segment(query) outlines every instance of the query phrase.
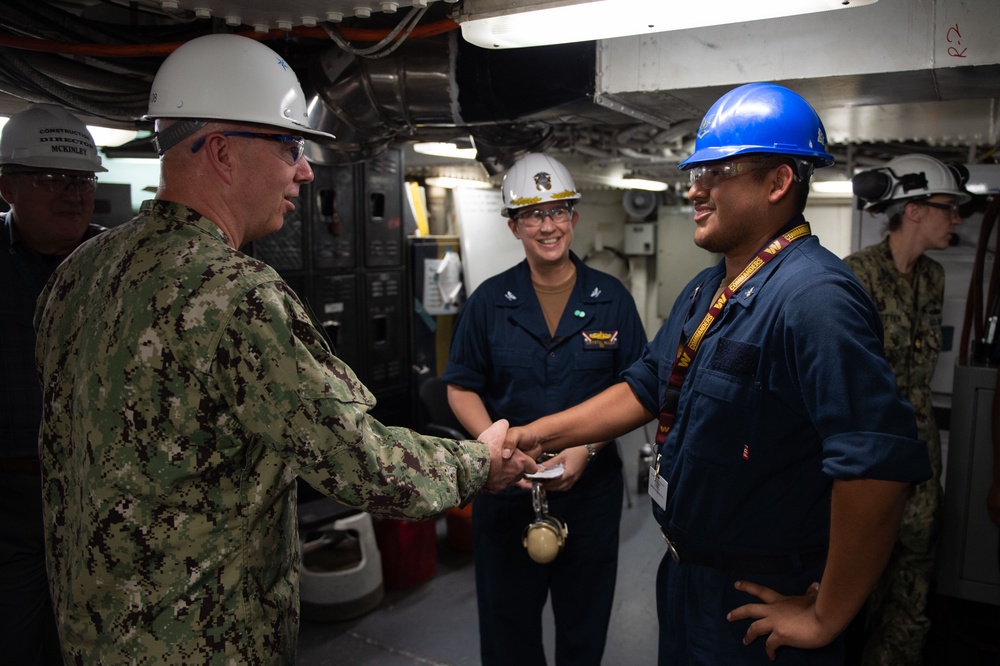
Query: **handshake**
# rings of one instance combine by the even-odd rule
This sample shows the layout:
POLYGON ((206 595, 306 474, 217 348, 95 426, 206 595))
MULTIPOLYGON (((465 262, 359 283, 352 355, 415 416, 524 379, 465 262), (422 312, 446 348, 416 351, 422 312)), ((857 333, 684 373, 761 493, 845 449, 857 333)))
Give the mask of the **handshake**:
POLYGON ((508 420, 500 419, 494 423, 476 438, 489 446, 490 454, 490 466, 487 481, 483 487, 484 491, 494 493, 502 491, 519 480, 524 474, 536 472, 538 468, 534 460, 542 454, 541 446, 526 428, 509 428, 508 420))

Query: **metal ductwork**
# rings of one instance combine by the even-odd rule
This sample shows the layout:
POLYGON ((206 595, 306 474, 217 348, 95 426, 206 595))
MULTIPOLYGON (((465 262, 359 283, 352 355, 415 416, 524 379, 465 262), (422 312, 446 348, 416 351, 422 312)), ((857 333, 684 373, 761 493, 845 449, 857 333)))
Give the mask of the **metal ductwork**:
MULTIPOLYGON (((384 3, 379 0, 196 0, 181 0, 180 6, 165 10, 160 0, 100 2, 89 0, 5 0, 0 41, 0 114, 15 113, 33 100, 64 104, 89 122, 147 129, 142 121, 151 80, 161 60, 178 43, 212 31, 252 32, 287 59, 313 99, 314 122, 339 138, 329 146, 310 144, 310 158, 325 165, 361 161, 400 141, 473 139, 486 172, 498 173, 526 150, 544 150, 578 162, 576 173, 609 171, 676 183, 685 181, 675 166, 689 152, 702 115, 723 92, 743 83, 764 80, 781 83, 804 95, 819 111, 843 176, 856 166, 880 164, 900 154, 923 151, 945 161, 994 162, 1000 135, 1000 49, 993 33, 1000 18, 997 0, 884 0, 846 12, 805 15, 557 46, 505 50, 483 49, 464 42, 455 28, 453 5, 444 1, 384 3), (386 7, 411 9, 396 19, 386 7)), ((514 11, 529 0, 495 3, 514 11)))
POLYGON ((786 85, 807 98, 821 116, 838 163, 849 168, 856 164, 881 164, 899 154, 914 152, 914 141, 924 141, 918 150, 948 160, 976 161, 983 152, 991 153, 1000 137, 1000 44, 993 33, 1000 20, 1000 4, 993 0, 922 0, 882 1, 846 12, 814 14, 600 41, 595 102, 667 128, 682 120, 699 118, 722 93, 740 84, 766 80, 786 85))
POLYGON ((310 119, 313 126, 336 135, 337 140, 327 146, 311 141, 308 158, 323 165, 357 161, 376 155, 398 140, 440 140, 471 135, 479 152, 479 159, 491 174, 502 170, 521 152, 544 149, 552 129, 546 121, 563 117, 574 105, 592 106, 595 72, 595 43, 586 43, 504 52, 483 50, 459 39, 455 31, 437 37, 410 41, 387 57, 375 59, 356 56, 336 48, 326 51, 315 62, 305 78, 310 96, 310 119))

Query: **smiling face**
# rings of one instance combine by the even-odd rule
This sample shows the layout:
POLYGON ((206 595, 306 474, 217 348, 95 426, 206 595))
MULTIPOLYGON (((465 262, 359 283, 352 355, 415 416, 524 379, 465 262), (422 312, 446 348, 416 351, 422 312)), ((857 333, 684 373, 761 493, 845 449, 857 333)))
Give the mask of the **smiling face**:
POLYGON ((38 253, 55 256, 68 254, 77 246, 91 221, 94 207, 96 181, 89 180, 94 176, 93 172, 60 170, 18 169, 6 170, 0 178, 0 193, 14 211, 14 220, 19 234, 25 243, 38 253))
MULTIPOLYGON (((688 197, 694 206, 694 220, 696 225, 694 243, 707 251, 736 256, 755 252, 762 242, 760 224, 767 216, 769 184, 753 175, 758 171, 756 167, 733 171, 725 178, 701 178, 692 183, 688 191, 688 197), (703 183, 707 180, 709 187, 703 183)), ((750 156, 727 163, 738 165, 754 166, 760 161, 750 156)))
POLYGON ((515 237, 521 241, 530 267, 535 270, 545 266, 557 265, 568 260, 573 234, 578 221, 578 215, 571 207, 572 203, 555 201, 539 204, 514 211, 514 217, 508 220, 508 225, 515 237))

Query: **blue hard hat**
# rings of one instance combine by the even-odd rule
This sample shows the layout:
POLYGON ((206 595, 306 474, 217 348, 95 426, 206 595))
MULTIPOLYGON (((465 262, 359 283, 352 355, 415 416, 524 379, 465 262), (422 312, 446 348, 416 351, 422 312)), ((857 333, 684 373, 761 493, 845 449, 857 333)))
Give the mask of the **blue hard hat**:
POLYGON ((834 157, 826 151, 826 133, 818 114, 803 97, 784 87, 771 83, 753 83, 741 86, 726 93, 709 109, 700 126, 696 140, 694 153, 679 164, 679 169, 690 169, 700 163, 711 162, 746 154, 764 153, 790 156, 810 162, 818 168, 834 164, 834 157))

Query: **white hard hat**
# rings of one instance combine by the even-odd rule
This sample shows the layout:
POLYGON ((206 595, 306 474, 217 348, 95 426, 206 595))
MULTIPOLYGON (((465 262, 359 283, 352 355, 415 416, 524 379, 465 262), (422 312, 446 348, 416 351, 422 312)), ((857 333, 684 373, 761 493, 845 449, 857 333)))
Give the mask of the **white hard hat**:
MULTIPOLYGON (((160 67, 153 81, 146 119, 188 119, 225 121, 260 124, 288 130, 308 137, 332 139, 334 135, 313 129, 309 126, 306 99, 295 73, 284 59, 270 48, 253 39, 233 34, 213 34, 196 38, 182 45, 167 57, 160 67)), ((189 132, 161 133, 159 148, 162 152, 198 129, 200 124, 188 124, 189 132)))
POLYGON ((575 202, 581 200, 581 195, 576 189, 574 181, 565 166, 556 160, 544 154, 529 153, 517 161, 504 176, 502 188, 503 192, 503 207, 500 213, 506 217, 511 217, 517 209, 542 203, 557 201, 575 202))
POLYGON ((968 172, 961 166, 949 166, 934 158, 923 154, 910 154, 894 158, 884 166, 856 174, 852 180, 854 193, 867 202, 865 208, 877 210, 885 209, 898 202, 902 204, 907 200, 915 198, 926 198, 936 194, 953 195, 959 204, 968 202, 972 196, 963 188, 968 172))
POLYGON ((0 165, 17 165, 36 168, 96 172, 105 172, 93 138, 85 124, 61 106, 40 103, 30 105, 27 109, 12 116, 4 126, 0 138, 0 165))

